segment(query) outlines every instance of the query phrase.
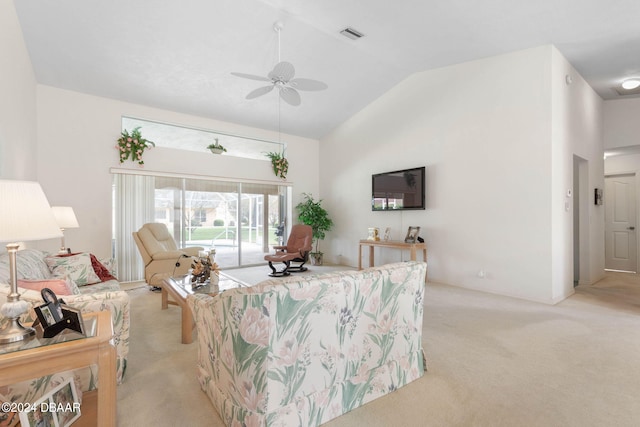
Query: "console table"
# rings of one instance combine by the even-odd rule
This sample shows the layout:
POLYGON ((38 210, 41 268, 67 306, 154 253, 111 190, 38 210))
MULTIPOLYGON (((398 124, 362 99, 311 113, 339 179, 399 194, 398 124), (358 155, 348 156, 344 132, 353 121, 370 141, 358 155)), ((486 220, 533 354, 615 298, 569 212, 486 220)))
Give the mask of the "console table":
POLYGON ((406 243, 403 241, 387 241, 379 240, 381 241, 369 240, 359 240, 359 248, 358 269, 362 270, 362 250, 363 246, 369 246, 369 268, 374 266, 374 247, 397 249, 410 251, 410 260, 416 261, 416 256, 417 250, 422 250, 423 256, 423 261, 427 261, 427 252, 426 243, 406 243))
MULTIPOLYGON (((78 368, 94 364, 98 365, 98 381, 97 398, 93 398, 83 402, 81 409, 82 415, 77 421, 77 425, 110 426, 116 426, 116 372, 115 348, 112 343, 113 331, 110 312, 106 311, 83 314, 86 327, 90 325, 95 317, 95 328, 87 332, 88 336, 57 343, 49 344, 46 339, 37 347, 8 352, 0 355, 0 386, 11 384, 51 374, 56 372, 78 368), (93 402, 97 403, 97 408, 88 408, 84 405, 93 402), (97 419, 87 420, 93 413, 97 419)), ((25 342, 26 348, 33 343, 25 342)), ((82 395, 92 394, 93 391, 82 395)))

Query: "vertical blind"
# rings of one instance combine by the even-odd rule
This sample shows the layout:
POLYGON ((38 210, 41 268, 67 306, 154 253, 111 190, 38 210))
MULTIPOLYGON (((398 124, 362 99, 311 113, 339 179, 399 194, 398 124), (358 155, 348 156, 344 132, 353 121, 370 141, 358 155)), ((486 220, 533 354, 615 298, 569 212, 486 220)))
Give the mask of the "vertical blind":
POLYGON ((154 197, 155 185, 153 176, 114 174, 115 184, 114 206, 115 224, 115 254, 118 264, 118 277, 120 281, 132 281, 139 280, 144 277, 144 266, 132 236, 132 232, 137 231, 143 224, 154 221, 155 210, 154 203, 154 197))

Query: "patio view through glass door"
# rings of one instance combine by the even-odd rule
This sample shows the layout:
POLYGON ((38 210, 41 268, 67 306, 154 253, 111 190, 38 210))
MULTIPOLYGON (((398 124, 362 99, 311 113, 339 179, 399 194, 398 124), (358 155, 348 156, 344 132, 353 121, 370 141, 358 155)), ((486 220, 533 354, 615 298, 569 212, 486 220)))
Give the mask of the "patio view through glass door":
POLYGON ((277 228, 283 221, 284 213, 282 209, 286 192, 281 186, 275 185, 175 178, 155 177, 155 221, 165 223, 179 246, 202 246, 207 250, 216 248, 216 261, 221 268, 226 268, 259 264, 263 262, 264 255, 269 252, 271 246, 278 243, 277 228))

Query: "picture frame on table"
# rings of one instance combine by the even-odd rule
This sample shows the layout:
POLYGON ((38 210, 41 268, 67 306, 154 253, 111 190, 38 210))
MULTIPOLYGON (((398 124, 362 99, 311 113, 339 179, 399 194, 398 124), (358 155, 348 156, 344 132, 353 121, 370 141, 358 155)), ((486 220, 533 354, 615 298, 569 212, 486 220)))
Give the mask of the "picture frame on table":
POLYGON ((408 229, 407 234, 405 238, 405 243, 416 243, 419 235, 420 227, 414 226, 409 226, 408 229))
POLYGON ((50 391, 37 401, 31 405, 31 410, 28 410, 19 412, 20 422, 23 427, 36 427, 42 425, 53 427, 67 427, 73 424, 81 415, 80 403, 73 378, 68 378, 67 380, 50 391))
POLYGON ((367 240, 375 241, 379 241, 380 240, 379 235, 379 229, 376 227, 372 227, 368 228, 368 236, 367 240))

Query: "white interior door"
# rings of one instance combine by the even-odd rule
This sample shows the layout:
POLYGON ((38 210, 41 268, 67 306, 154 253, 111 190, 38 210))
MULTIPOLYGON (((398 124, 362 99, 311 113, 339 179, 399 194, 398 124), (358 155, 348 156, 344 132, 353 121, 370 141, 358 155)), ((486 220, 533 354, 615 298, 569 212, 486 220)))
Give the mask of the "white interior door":
POLYGON ((636 205, 635 174, 605 177, 604 203, 605 207, 605 268, 610 270, 637 272, 636 214, 636 205))

